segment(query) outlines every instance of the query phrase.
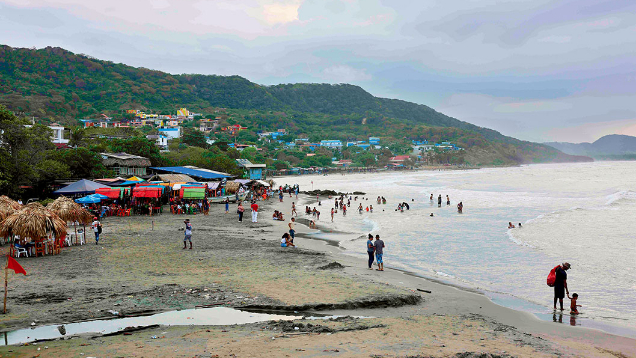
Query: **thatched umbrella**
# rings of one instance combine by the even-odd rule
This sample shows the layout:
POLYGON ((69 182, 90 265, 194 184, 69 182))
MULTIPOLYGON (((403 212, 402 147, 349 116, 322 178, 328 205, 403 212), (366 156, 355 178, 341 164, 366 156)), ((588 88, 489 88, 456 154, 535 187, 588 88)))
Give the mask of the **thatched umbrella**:
POLYGON ((22 205, 3 195, 4 196, 0 196, 0 222, 10 215, 11 214, 18 210, 22 207, 22 205))
POLYGON ((66 230, 66 223, 55 214, 48 210, 39 203, 29 203, 16 212, 4 219, 0 225, 0 236, 18 235, 22 238, 28 237, 36 241, 38 241, 52 232, 55 236, 61 236, 65 234, 66 230))
POLYGON ((63 220, 67 222, 72 222, 74 227, 76 240, 77 242, 77 223, 87 224, 92 222, 93 215, 84 208, 71 199, 61 195, 59 198, 47 205, 47 209, 54 213, 63 220))

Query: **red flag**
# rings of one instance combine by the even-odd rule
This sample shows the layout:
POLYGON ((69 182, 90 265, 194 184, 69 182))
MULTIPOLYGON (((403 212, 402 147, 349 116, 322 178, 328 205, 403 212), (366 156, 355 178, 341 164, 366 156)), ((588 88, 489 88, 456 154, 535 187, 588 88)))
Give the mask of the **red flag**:
POLYGON ((25 275, 26 275, 26 272, 22 266, 14 259, 10 256, 7 256, 8 259, 7 264, 7 269, 12 269, 17 274, 21 273, 25 275))

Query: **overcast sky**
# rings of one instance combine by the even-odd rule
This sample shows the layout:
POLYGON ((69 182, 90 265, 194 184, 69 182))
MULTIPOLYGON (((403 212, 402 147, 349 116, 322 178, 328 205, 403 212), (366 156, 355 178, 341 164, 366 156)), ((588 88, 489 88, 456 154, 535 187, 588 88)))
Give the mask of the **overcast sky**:
POLYGON ((191 73, 239 75, 260 84, 308 82, 357 84, 376 96, 402 99, 430 106, 439 111, 465 121, 498 130, 504 134, 533 141, 592 141, 606 134, 636 134, 636 0, 446 0, 442 1, 370 0, 216 0, 212 1, 126 0, 0 0, 0 43, 16 47, 37 47, 56 46, 102 59, 174 73, 191 73))

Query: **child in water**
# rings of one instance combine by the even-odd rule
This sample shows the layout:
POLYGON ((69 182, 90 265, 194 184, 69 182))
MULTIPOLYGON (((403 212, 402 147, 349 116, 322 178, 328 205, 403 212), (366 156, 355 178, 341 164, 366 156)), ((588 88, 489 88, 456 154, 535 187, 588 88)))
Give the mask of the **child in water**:
POLYGON ((582 307, 581 305, 577 305, 578 294, 577 293, 573 293, 571 298, 568 294, 568 298, 571 300, 571 310, 570 314, 579 314, 577 307, 582 307))

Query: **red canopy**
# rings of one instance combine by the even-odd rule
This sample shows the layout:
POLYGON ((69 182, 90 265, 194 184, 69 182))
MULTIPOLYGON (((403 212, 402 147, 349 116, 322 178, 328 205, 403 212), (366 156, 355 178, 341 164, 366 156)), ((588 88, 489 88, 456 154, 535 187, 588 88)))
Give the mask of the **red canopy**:
POLYGON ((133 197, 140 198, 157 198, 161 197, 162 192, 162 188, 152 187, 136 187, 133 191, 133 197))
POLYGON ((121 195, 121 190, 118 188, 98 188, 94 191, 98 194, 104 195, 106 196, 110 199, 119 199, 121 195))

